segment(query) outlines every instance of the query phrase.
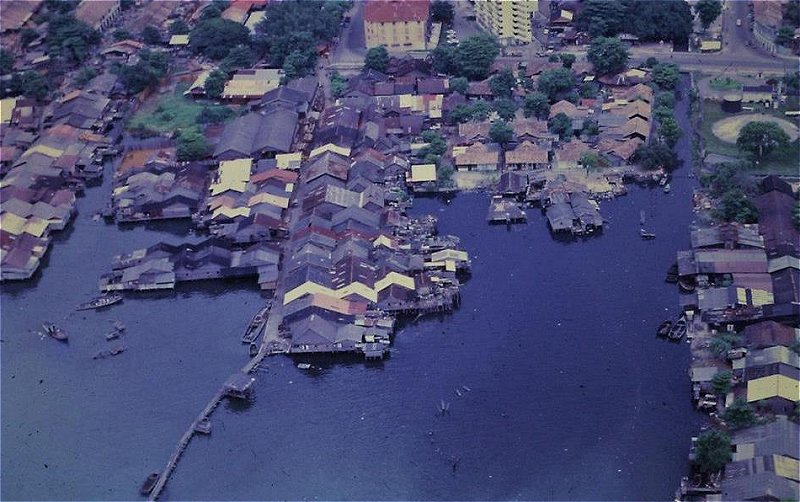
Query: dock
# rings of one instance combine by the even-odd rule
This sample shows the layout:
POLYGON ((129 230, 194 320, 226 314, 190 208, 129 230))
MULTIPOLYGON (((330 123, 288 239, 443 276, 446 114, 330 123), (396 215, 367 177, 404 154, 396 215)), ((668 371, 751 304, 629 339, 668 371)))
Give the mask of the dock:
POLYGON ((524 210, 520 208, 518 204, 512 201, 499 199, 501 200, 492 200, 487 217, 487 221, 490 223, 503 223, 507 224, 514 223, 523 223, 527 221, 527 215, 524 210))

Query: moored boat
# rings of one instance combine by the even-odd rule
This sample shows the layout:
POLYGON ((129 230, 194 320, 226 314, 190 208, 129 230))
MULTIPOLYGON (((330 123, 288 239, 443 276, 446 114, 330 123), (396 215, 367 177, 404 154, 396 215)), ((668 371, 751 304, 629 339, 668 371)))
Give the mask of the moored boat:
POLYGON ((664 193, 668 193, 671 191, 671 187, 669 183, 666 183, 663 187, 663 191, 664 193))
POLYGON ((678 274, 678 267, 677 263, 673 263, 668 270, 665 278, 665 282, 674 284, 678 282, 679 275, 678 274))
POLYGON ((657 330, 657 336, 662 337, 667 337, 669 334, 673 325, 672 321, 666 320, 660 324, 657 330))
POLYGON ((655 238, 657 236, 653 233, 649 232, 643 228, 640 231, 641 238, 645 240, 651 240, 655 238))
POLYGON ((670 330, 668 336, 669 340, 677 341, 681 339, 686 334, 687 328, 687 324, 685 319, 682 317, 677 321, 676 321, 670 330))
POLYGON ((140 495, 146 496, 150 494, 155 486, 155 485, 158 480, 159 476, 159 472, 151 472, 145 480, 140 489, 140 495))
POLYGON ((62 341, 68 341, 68 336, 64 330, 54 324, 49 322, 45 322, 42 326, 45 334, 57 340, 62 341))
POLYGON ((123 297, 121 294, 115 293, 100 296, 93 299, 88 302, 80 304, 76 308, 76 310, 82 310, 97 309, 106 307, 117 303, 122 301, 123 297))

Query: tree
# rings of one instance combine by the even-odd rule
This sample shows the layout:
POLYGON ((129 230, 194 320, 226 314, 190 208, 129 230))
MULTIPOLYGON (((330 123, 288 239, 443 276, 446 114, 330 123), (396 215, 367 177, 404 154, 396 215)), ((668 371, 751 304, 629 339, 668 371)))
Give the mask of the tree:
POLYGON ((488 102, 483 100, 479 100, 474 102, 470 107, 471 111, 471 116, 472 120, 477 121, 483 121, 487 119, 492 110, 488 102))
POLYGON ((586 0, 580 12, 575 21, 576 27, 581 31, 589 32, 592 38, 603 36, 613 36, 621 32, 625 17, 625 8, 619 1, 597 0, 586 0))
POLYGON ((183 20, 179 18, 172 22, 169 26, 169 31, 171 35, 189 34, 190 30, 189 26, 183 20))
POLYGON ((77 86, 82 87, 84 86, 94 78, 97 76, 97 71, 91 66, 82 66, 75 75, 74 81, 77 86))
POLYGON ((790 27, 786 26, 782 26, 778 31, 775 40, 776 44, 788 47, 793 42, 794 38, 794 29, 790 27))
POLYGON ((595 82, 586 82, 581 85, 580 93, 580 97, 591 99, 595 99, 599 93, 599 85, 595 82))
POLYGON ((576 56, 573 54, 568 53, 564 53, 559 55, 561 61, 564 68, 570 69, 576 60, 576 56))
POLYGON ((204 136, 196 132, 190 131, 182 131, 177 140, 177 147, 176 154, 177 160, 182 161, 200 160, 209 155, 209 146, 204 136))
POLYGON ((679 69, 677 65, 670 63, 665 64, 661 63, 654 66, 652 72, 652 76, 653 82, 663 89, 674 89, 676 86, 680 78, 679 69))
POLYGON ((225 84, 228 80, 228 76, 225 72, 215 69, 209 74, 204 83, 205 94, 210 98, 215 99, 220 97, 224 89, 225 84))
POLYGON ((203 125, 204 124, 216 124, 225 122, 228 119, 235 115, 235 112, 231 109, 225 106, 205 106, 196 117, 196 123, 203 125))
POLYGON ((549 115, 550 107, 548 96, 541 92, 534 92, 526 95, 523 107, 524 109, 525 117, 529 117, 533 116, 539 119, 545 118, 549 115))
POLYGON ((286 79, 289 80, 306 76, 310 68, 314 66, 315 54, 307 52, 302 52, 298 50, 295 50, 288 55, 284 61, 283 68, 286 79))
POLYGON ((486 78, 488 74, 490 66, 494 61, 500 50, 499 45, 495 38, 486 34, 481 34, 470 37, 463 41, 455 48, 454 61, 459 71, 459 75, 467 78, 471 80, 481 80, 486 78))
POLYGON ((710 344, 711 351, 720 357, 725 357, 729 351, 737 344, 741 342, 741 336, 735 333, 727 332, 721 332, 714 335, 710 344))
POLYGON ((431 5, 431 17, 434 22, 438 22, 447 25, 451 23, 454 17, 454 7, 449 1, 439 0, 434 0, 431 5))
POLYGON ((674 151, 665 144, 661 142, 656 142, 649 145, 640 145, 634 153, 633 159, 645 170, 650 170, 663 169, 666 171, 671 171, 677 168, 678 164, 678 158, 674 151))
POLYGON ((652 68, 659 63, 658 59, 654 57, 651 56, 646 59, 644 66, 648 68, 652 68))
POLYGON ((659 106, 653 110, 652 116, 658 121, 661 122, 669 118, 673 118, 673 112, 671 108, 664 106, 659 106))
POLYGON ((583 153, 580 160, 581 165, 588 170, 589 169, 594 169, 599 166, 599 158, 597 153, 593 151, 588 151, 583 153))
POLYGON ((372 69, 381 72, 385 72, 388 67, 389 61, 389 55, 385 46, 379 46, 377 47, 373 47, 368 50, 365 58, 364 67, 366 69, 372 69))
POLYGON ((739 150, 750 152, 758 159, 762 159, 770 154, 774 150, 785 147, 789 142, 789 137, 783 129, 775 123, 771 122, 755 121, 746 124, 740 131, 736 143, 739 150))
POLYGON ((158 29, 151 25, 148 25, 143 29, 141 34, 144 42, 149 45, 158 45, 163 42, 161 33, 158 29))
POLYGON ((4 75, 8 74, 12 72, 15 60, 15 57, 13 53, 5 49, 0 49, 0 75, 4 75))
POLYGON ((625 32, 630 32, 645 41, 655 41, 668 40, 678 45, 685 45, 692 32, 693 17, 691 9, 686 1, 665 0, 626 0, 627 8, 624 22, 625 32))
POLYGON ((431 130, 424 130, 421 136, 424 142, 428 143, 426 148, 428 153, 432 154, 438 157, 444 154, 447 149, 447 144, 443 136, 438 132, 431 130))
POLYGON ((334 98, 338 98, 342 96, 346 90, 348 82, 349 81, 340 74, 335 69, 331 77, 331 83, 330 85, 331 93, 334 98))
POLYGON ((783 4, 783 19, 785 23, 787 23, 796 28, 800 28, 800 4, 797 0, 793 0, 783 4))
POLYGON ((451 122, 455 124, 464 123, 468 122, 472 116, 471 109, 470 105, 464 104, 459 104, 454 107, 449 114, 449 118, 451 122))
POLYGON ((144 49, 139 53, 140 59, 135 65, 125 65, 119 68, 119 76, 121 81, 131 95, 140 92, 149 87, 157 85, 161 77, 165 75, 168 69, 169 63, 166 53, 160 52, 151 52, 150 50, 144 49))
POLYGON ((201 20, 190 34, 189 46, 194 52, 216 60, 221 59, 228 55, 229 51, 236 46, 250 44, 250 31, 245 27, 238 23, 216 17, 201 20))
POLYGON ((431 53, 431 63, 434 71, 439 74, 449 75, 458 73, 458 69, 456 63, 456 46, 449 44, 439 44, 431 53))
POLYGON ((115 30, 112 36, 115 41, 119 41, 129 39, 133 39, 134 37, 130 32, 124 29, 117 29, 119 30, 115 30))
POLYGON ((585 119, 583 125, 582 132, 588 136, 595 136, 599 135, 600 130, 599 129, 599 125, 596 119, 585 119))
POLYGON ((629 59, 628 51, 618 38, 599 37, 593 40, 587 54, 587 58, 594 68, 597 73, 603 75, 617 73, 625 69, 629 59))
POLYGON ((666 117, 660 122, 659 129, 659 134, 664 141, 670 148, 674 148, 678 140, 682 136, 682 132, 676 120, 672 116, 666 117))
POLYGON ((513 139, 513 129, 509 125, 502 121, 495 121, 491 126, 489 132, 490 139, 494 142, 499 144, 503 147, 513 139))
POLYGON ((659 92, 655 97, 653 106, 656 108, 660 108, 673 109, 675 105, 675 98, 674 93, 670 92, 659 92))
POLYGON ((50 85, 48 80, 41 76, 38 72, 32 70, 28 70, 20 74, 13 74, 10 85, 12 92, 16 95, 20 94, 38 101, 44 101, 47 97, 50 91, 50 85))
POLYGON ((449 87, 453 92, 457 92, 463 95, 466 95, 468 87, 468 80, 463 77, 456 77, 449 80, 449 87))
POLYGON ((241 45, 236 47, 231 48, 227 55, 223 59, 220 64, 220 69, 231 75, 237 70, 243 68, 249 68, 253 66, 258 59, 257 55, 247 46, 241 45))
POLYGON ((758 222, 758 212, 756 207, 744 191, 738 186, 727 191, 723 194, 718 207, 715 211, 717 217, 729 222, 733 221, 746 224, 758 222))
POLYGON ((505 98, 496 100, 492 103, 493 110, 497 113, 500 118, 507 121, 513 119, 515 115, 517 109, 517 105, 514 101, 510 99, 505 98))
POLYGON ((696 455, 694 463, 698 470, 703 473, 715 473, 722 469, 732 458, 730 437, 723 432, 713 429, 701 434, 696 443, 696 455))
POLYGON ((718 372, 713 376, 711 381, 712 387, 717 394, 721 395, 725 395, 730 391, 731 387, 731 383, 732 375, 730 371, 723 370, 718 372))
POLYGON ((555 134, 558 134, 562 140, 568 138, 572 133, 572 120, 565 113, 559 113, 549 120, 549 130, 555 134))
POLYGON ((511 70, 505 69, 490 79, 489 84, 492 92, 495 97, 508 98, 512 96, 513 91, 516 87, 516 78, 511 70))
POLYGON ((541 73, 537 82, 538 91, 547 95, 548 99, 552 103, 564 98, 575 87, 575 76, 571 70, 562 67, 560 68, 546 70, 541 73))
POLYGON ((737 397, 730 406, 726 410, 723 417, 728 426, 734 429, 739 429, 749 427, 753 425, 758 421, 755 413, 746 400, 737 397))
POLYGON ((720 0, 699 0, 694 7, 695 12, 699 17, 704 31, 707 30, 711 23, 713 23, 722 12, 722 4, 720 0))
POLYGON ((88 57, 91 47, 100 41, 99 33, 86 24, 77 20, 72 15, 63 14, 50 17, 48 24, 48 31, 46 39, 51 56, 61 56, 68 64, 77 64, 83 61, 88 57))

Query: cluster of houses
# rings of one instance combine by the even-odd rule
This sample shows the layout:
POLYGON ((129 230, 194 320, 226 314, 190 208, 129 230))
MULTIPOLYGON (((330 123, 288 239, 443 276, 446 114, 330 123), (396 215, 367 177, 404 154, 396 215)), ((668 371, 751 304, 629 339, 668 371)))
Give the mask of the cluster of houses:
POLYGON ((114 119, 110 98, 92 90, 76 90, 46 106, 39 106, 31 100, 20 98, 7 98, 0 101, 2 142, 0 146, 0 170, 3 176, 0 186, 0 234, 2 241, 0 249, 1 280, 21 280, 30 278, 37 269, 49 246, 53 232, 64 229, 75 212, 75 194, 83 190, 86 182, 101 176, 104 159, 115 152, 112 139, 106 135, 114 119))
MULTIPOLYGON (((758 225, 726 224, 692 231, 692 250, 678 252, 678 272, 684 310, 701 319, 711 330, 711 336, 693 340, 691 374, 695 400, 712 399, 714 377, 721 372, 731 372, 731 387, 723 402, 711 407, 723 410, 737 402, 744 402, 767 421, 733 434, 734 454, 720 481, 711 491, 731 500, 779 499, 796 497, 800 486, 798 474, 798 423, 786 419, 796 415, 796 407, 800 394, 800 331, 796 327, 800 315, 800 236, 790 217, 798 200, 790 185, 775 176, 768 176, 761 183, 762 194, 754 200, 760 213, 758 225), (720 345, 730 349, 723 351, 713 349, 720 345)), ((686 494, 692 494, 692 487, 684 487, 686 494)))

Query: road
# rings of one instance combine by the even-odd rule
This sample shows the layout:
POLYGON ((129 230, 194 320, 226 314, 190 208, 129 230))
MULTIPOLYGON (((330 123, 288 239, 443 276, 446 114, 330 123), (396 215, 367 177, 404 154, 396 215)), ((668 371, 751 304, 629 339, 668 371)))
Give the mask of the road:
POLYGON ((366 43, 363 28, 363 11, 364 2, 356 1, 348 14, 350 17, 350 22, 344 26, 341 32, 339 41, 336 45, 330 59, 330 66, 342 70, 359 67, 363 64, 366 53, 366 43))

